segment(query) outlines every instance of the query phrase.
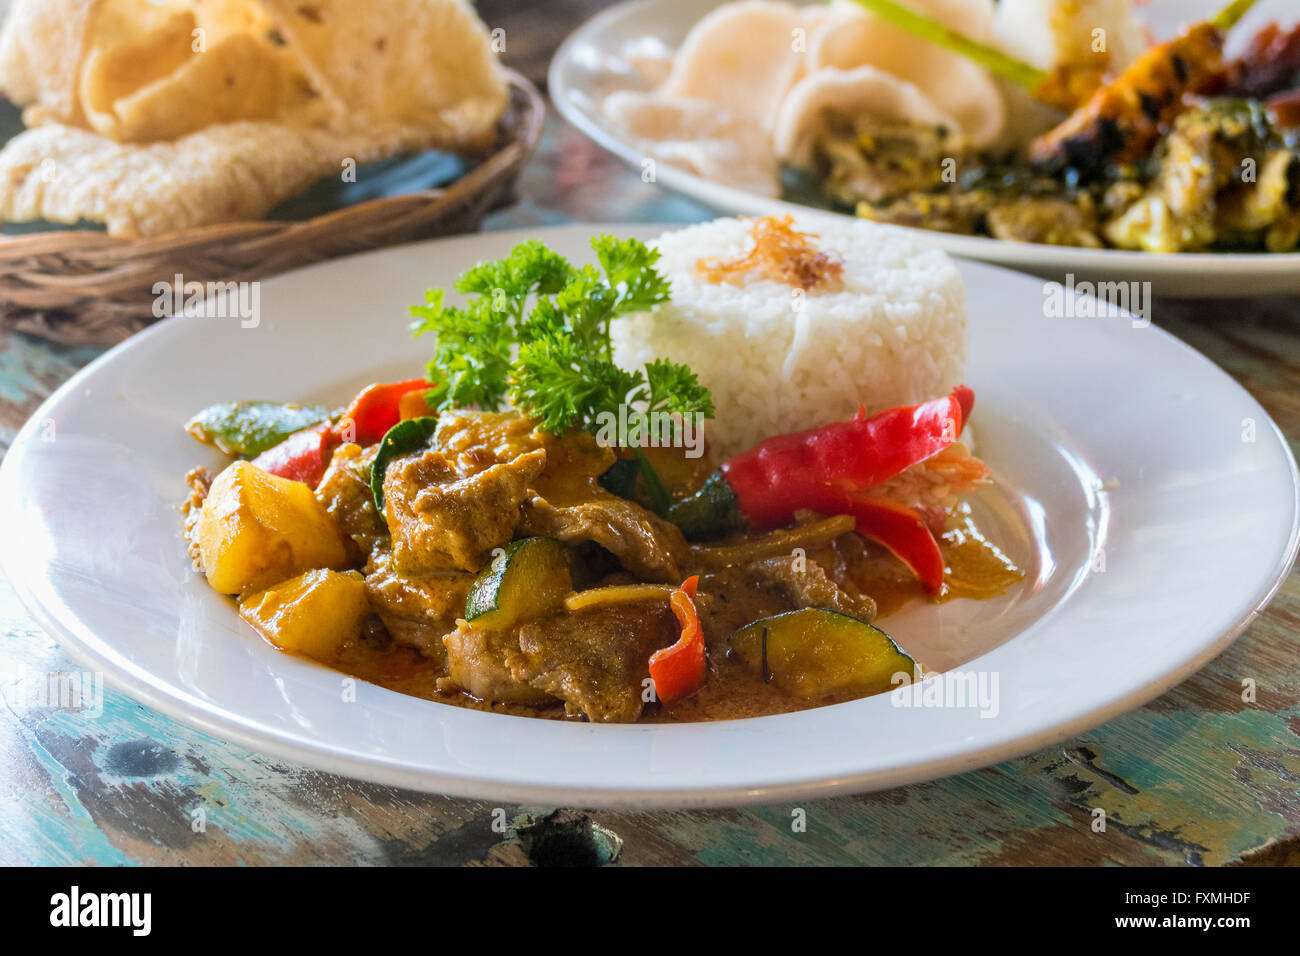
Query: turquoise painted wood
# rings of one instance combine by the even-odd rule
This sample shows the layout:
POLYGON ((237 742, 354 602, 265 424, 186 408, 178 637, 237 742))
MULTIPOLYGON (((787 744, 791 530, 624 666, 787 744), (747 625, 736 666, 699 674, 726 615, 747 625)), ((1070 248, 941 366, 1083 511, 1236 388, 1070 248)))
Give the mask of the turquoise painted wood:
MULTIPOLYGON (((873 795, 739 810, 668 812, 587 812, 582 808, 502 807, 375 786, 288 764, 192 730, 108 689, 100 715, 43 707, 31 687, 75 665, 35 624, 0 580, 0 863, 191 864, 335 863, 496 865, 572 859, 619 864, 1200 864, 1300 862, 1300 580, 1294 571, 1273 604, 1229 650, 1191 679, 1154 702, 1064 744, 978 772, 873 795), (1253 704, 1241 700, 1242 679, 1253 678, 1258 690, 1253 704), (1106 813, 1105 832, 1093 830, 1094 810, 1106 813)), ((1291 300, 1226 303, 1158 303, 1156 321, 1219 363, 1262 402, 1300 452, 1300 305, 1291 300)), ((552 127, 520 190, 530 199, 492 219, 493 228, 577 220, 690 220, 709 213, 642 182, 572 132, 552 127)), ((0 330, 0 452, 44 396, 96 353, 66 350, 0 330)))

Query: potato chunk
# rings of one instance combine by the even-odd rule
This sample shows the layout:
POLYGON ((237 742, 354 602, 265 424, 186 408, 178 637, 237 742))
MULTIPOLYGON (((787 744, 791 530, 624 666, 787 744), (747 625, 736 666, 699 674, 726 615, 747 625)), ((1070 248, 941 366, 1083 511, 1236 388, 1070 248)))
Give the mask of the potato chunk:
POLYGON ((269 587, 312 568, 345 568, 348 560, 345 542, 335 523, 304 483, 274 476, 244 461, 232 463, 215 478, 192 533, 198 547, 199 563, 213 589, 225 594, 245 594, 269 587))
POLYGON ((363 579, 359 572, 340 572, 317 568, 246 598, 240 605, 240 616, 282 650, 319 659, 328 658, 348 642, 358 637, 363 620, 370 611, 363 579))

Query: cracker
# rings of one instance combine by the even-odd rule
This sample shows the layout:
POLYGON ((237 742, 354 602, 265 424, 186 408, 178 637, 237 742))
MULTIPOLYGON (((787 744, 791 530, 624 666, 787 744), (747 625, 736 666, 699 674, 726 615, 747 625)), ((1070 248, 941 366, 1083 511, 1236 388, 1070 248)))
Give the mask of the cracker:
POLYGON ((294 0, 17 0, 0 37, 0 89, 26 108, 29 129, 0 149, 0 216, 9 221, 101 222, 118 237, 155 235, 210 223, 255 219, 321 177, 338 173, 344 160, 364 163, 408 150, 480 148, 491 144, 509 94, 486 28, 463 0, 294 0))
MULTIPOLYGON (((175 139, 210 125, 239 120, 272 119, 282 114, 289 79, 282 53, 266 41, 245 32, 224 37, 201 54, 188 56, 176 69, 121 96, 105 101, 97 100, 88 92, 83 98, 93 130, 118 142, 150 142, 175 139)), ((92 56, 83 75, 83 89, 98 75, 96 58, 92 56)))
POLYGON ((455 150, 488 146, 507 100, 507 86, 492 50, 488 31, 469 5, 459 0, 386 0, 380 3, 345 0, 263 0, 290 49, 301 59, 305 72, 325 94, 343 104, 338 123, 357 128, 420 127, 430 130, 440 144, 455 150))
POLYGON ((749 116, 763 129, 770 131, 782 98, 804 73, 803 33, 807 29, 802 11, 790 4, 757 0, 744 0, 719 7, 700 20, 691 30, 678 53, 673 69, 658 91, 668 97, 711 100, 735 116, 749 116))
MULTIPOLYGON (((871 16, 854 4, 833 6, 833 14, 811 31, 808 44, 807 65, 810 72, 829 67, 847 71, 867 65, 890 74, 918 88, 939 110, 955 119, 961 132, 974 146, 984 146, 997 140, 1006 124, 1006 107, 998 85, 988 71, 965 58, 871 16)), ((994 10, 992 0, 909 0, 909 6, 966 36, 985 43, 992 43, 994 10)))
POLYGON ((411 145, 423 131, 407 131, 408 140, 392 139, 379 143, 367 138, 291 127, 275 122, 244 121, 210 126, 174 141, 148 144, 121 144, 87 131, 55 124, 25 131, 0 150, 0 217, 12 221, 45 220, 70 223, 85 219, 106 224, 110 234, 120 236, 151 236, 211 223, 259 219, 280 202, 324 176, 338 173, 345 158, 363 163, 411 145))
POLYGON ((779 171, 769 138, 749 117, 732 115, 710 100, 670 96, 657 92, 621 91, 608 96, 602 106, 606 118, 656 160, 687 170, 707 179, 723 182, 768 196, 776 196, 779 171))
POLYGON ((15 103, 28 106, 23 118, 29 127, 44 122, 60 122, 80 125, 86 122, 78 100, 77 79, 85 49, 88 29, 94 12, 104 0, 13 0, 0 34, 0 94, 15 103))

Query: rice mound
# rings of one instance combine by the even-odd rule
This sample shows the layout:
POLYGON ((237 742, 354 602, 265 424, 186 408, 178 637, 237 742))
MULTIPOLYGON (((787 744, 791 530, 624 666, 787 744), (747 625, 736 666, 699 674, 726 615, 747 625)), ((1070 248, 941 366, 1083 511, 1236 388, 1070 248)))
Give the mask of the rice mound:
POLYGON ((671 301, 612 323, 615 359, 624 368, 637 368, 658 357, 688 363, 712 393, 717 415, 705 427, 710 454, 717 461, 743 451, 765 438, 849 418, 864 404, 868 412, 943 396, 963 380, 967 348, 966 294, 958 270, 942 250, 926 248, 894 230, 846 217, 797 218, 796 229, 815 235, 813 245, 843 264, 843 289, 800 291, 752 272, 738 285, 709 282, 695 272, 698 260, 737 260, 752 250, 751 220, 725 218, 667 233, 651 243, 662 253, 659 268, 672 282, 671 301))

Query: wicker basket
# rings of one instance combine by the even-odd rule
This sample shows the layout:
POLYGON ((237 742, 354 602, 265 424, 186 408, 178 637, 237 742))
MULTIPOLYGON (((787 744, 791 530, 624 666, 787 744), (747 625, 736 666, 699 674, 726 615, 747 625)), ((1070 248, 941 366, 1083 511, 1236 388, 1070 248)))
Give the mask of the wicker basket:
POLYGON ((153 321, 154 283, 171 282, 177 273, 203 283, 254 280, 330 258, 384 246, 476 230, 486 212, 509 201, 522 168, 539 142, 545 113, 544 102, 533 84, 509 70, 510 101, 494 152, 450 187, 364 201, 303 222, 258 221, 218 224, 155 237, 126 239, 88 231, 57 231, 0 238, 0 323, 68 345, 107 345, 123 339, 153 321))

